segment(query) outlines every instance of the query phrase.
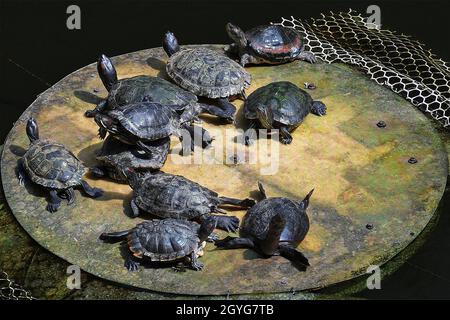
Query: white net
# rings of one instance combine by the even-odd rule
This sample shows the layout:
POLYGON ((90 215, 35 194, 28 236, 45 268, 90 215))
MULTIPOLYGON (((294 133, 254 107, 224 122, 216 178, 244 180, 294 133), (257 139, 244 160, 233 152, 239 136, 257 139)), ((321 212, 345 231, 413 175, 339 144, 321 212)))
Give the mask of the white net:
POLYGON ((365 17, 350 10, 346 13, 332 13, 307 21, 301 21, 294 18, 287 19, 283 18, 279 24, 296 29, 304 36, 306 49, 315 53, 317 57, 328 63, 340 62, 357 66, 369 75, 371 79, 399 94, 426 113, 441 123, 445 127, 450 128, 450 66, 445 62, 434 55, 419 42, 406 35, 400 35, 388 30, 380 30, 368 27, 365 17))
POLYGON ((28 291, 23 289, 17 284, 10 280, 6 272, 0 272, 0 300, 32 300, 34 299, 28 291))

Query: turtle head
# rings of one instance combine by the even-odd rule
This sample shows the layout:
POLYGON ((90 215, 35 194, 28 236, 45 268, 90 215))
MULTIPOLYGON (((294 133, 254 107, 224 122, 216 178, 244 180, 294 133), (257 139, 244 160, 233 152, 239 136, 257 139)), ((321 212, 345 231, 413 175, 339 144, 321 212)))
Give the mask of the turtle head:
POLYGON ((208 237, 209 237, 216 227, 217 223, 217 219, 213 216, 210 216, 203 220, 203 221, 200 226, 198 233, 198 236, 200 240, 200 242, 206 241, 208 237))
POLYGON ((168 56, 171 57, 172 55, 180 50, 180 47, 177 39, 173 33, 169 31, 167 31, 164 36, 163 43, 163 47, 168 56))
POLYGON ((35 119, 31 117, 27 122, 26 131, 28 137, 31 143, 37 140, 39 140, 39 132, 38 125, 35 119))
POLYGON ((314 191, 314 189, 313 188, 299 204, 300 208, 300 209, 305 210, 308 208, 309 204, 309 200, 312 195, 314 191))
POLYGON ((230 22, 226 24, 226 31, 229 37, 241 48, 245 48, 247 45, 247 39, 245 33, 242 29, 235 25, 230 22))
POLYGON ((112 62, 106 55, 102 54, 99 58, 97 64, 97 70, 100 77, 103 83, 103 84, 108 91, 112 90, 111 89, 118 81, 117 73, 115 68, 112 62))
POLYGON ((126 178, 128 183, 133 190, 138 185, 139 179, 139 175, 133 168, 129 167, 121 167, 120 170, 122 173, 126 178))

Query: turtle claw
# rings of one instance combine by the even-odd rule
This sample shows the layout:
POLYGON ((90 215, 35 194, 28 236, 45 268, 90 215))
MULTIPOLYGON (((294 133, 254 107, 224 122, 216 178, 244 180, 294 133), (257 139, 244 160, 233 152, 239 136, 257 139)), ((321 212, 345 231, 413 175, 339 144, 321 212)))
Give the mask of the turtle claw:
POLYGON ((191 266, 195 271, 199 271, 203 269, 204 268, 204 264, 198 261, 195 261, 195 262, 191 264, 191 266))
POLYGON ((232 216, 216 216, 217 220, 217 227, 230 233, 231 232, 236 232, 239 227, 239 223, 240 221, 238 217, 232 216))
POLYGON ((208 242, 212 242, 214 243, 220 239, 218 234, 214 233, 211 233, 208 237, 206 241, 208 242))
POLYGON ((48 203, 46 207, 46 210, 51 213, 57 212, 61 204, 59 203, 48 203))
POLYGON ((84 114, 85 116, 85 117, 89 118, 93 118, 95 116, 96 112, 95 110, 86 110, 84 114))
POLYGON ((286 145, 291 144, 292 140, 293 140, 292 137, 282 137, 280 140, 281 143, 286 145))
POLYGON ((326 115, 327 111, 327 107, 320 101, 314 101, 311 110, 312 113, 318 116, 322 116, 326 115))
POLYGON ((138 271, 139 267, 139 263, 135 261, 132 258, 128 258, 125 263, 125 267, 126 267, 128 271, 133 272, 134 272, 138 271))

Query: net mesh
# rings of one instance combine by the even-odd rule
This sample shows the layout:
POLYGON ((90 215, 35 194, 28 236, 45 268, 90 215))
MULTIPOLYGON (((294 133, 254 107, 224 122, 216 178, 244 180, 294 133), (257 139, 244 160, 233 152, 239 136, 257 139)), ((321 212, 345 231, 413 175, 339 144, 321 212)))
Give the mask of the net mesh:
POLYGON ((448 129, 450 125, 450 66, 445 62, 437 57, 430 51, 425 49, 424 45, 408 36, 387 30, 379 30, 368 25, 364 16, 350 10, 345 13, 331 13, 327 15, 322 14, 320 18, 303 21, 298 20, 293 17, 289 19, 284 18, 278 23, 286 27, 294 28, 304 36, 306 50, 314 52, 316 56, 328 63, 339 62, 354 65, 368 74, 371 79, 399 94, 430 116, 438 121, 448 129))
POLYGON ((10 280, 6 272, 0 272, 0 300, 32 300, 34 299, 28 291, 22 288, 17 284, 10 280))

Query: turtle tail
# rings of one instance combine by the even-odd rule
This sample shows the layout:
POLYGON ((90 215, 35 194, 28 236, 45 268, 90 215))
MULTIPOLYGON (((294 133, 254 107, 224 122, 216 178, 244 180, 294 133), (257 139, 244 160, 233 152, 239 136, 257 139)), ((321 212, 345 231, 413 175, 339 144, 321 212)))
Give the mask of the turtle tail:
POLYGON ((39 140, 39 132, 38 125, 35 119, 31 117, 28 121, 27 124, 26 129, 27 135, 31 143, 37 140, 39 140))
POLYGON ((110 242, 115 242, 123 240, 130 234, 131 230, 125 230, 123 231, 114 232, 108 233, 102 233, 99 238, 100 240, 110 242))

